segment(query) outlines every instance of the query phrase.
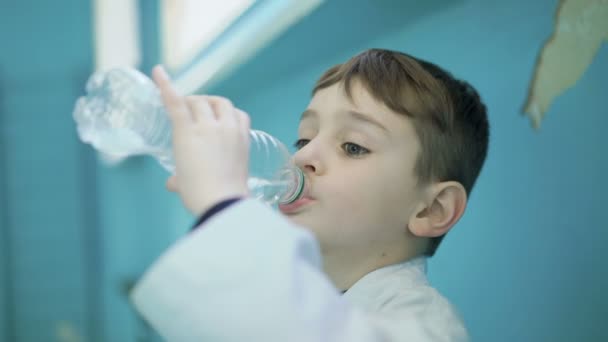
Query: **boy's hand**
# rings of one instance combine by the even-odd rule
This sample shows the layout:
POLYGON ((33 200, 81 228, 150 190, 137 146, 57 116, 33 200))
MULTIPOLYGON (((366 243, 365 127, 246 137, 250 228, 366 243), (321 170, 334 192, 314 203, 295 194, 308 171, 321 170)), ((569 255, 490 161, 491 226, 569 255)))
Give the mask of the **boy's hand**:
POLYGON ((247 114, 233 106, 231 102, 225 98, 210 96, 181 96, 177 93, 163 68, 158 66, 153 69, 153 78, 160 90, 163 102, 169 114, 173 130, 173 149, 176 168, 176 174, 168 179, 167 186, 170 190, 178 192, 186 208, 196 215, 201 215, 214 204, 224 199, 247 195, 248 160, 249 156, 249 134, 250 122, 247 114))

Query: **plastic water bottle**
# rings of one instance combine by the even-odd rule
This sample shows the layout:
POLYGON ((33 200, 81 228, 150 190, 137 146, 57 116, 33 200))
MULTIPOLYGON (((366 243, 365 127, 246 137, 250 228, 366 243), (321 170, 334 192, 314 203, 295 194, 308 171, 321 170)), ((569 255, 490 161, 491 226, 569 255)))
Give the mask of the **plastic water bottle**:
MULTIPOLYGON (((86 86, 86 94, 77 100, 73 114, 80 139, 100 151, 115 157, 127 157, 135 155, 151 155, 169 172, 174 173, 175 165, 173 161, 171 145, 171 125, 157 87, 147 76, 132 68, 118 68, 93 74, 89 79, 86 86)), ((270 204, 288 204, 298 199, 304 189, 304 178, 301 170, 291 162, 291 157, 285 145, 265 132, 251 129, 250 157, 248 186, 251 196, 270 204)))

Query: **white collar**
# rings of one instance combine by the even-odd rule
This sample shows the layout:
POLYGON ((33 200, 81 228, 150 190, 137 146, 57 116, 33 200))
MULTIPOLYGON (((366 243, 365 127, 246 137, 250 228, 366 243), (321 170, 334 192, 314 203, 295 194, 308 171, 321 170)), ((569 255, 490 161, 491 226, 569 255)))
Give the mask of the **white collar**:
POLYGON ((387 297, 394 296, 395 293, 417 286, 421 286, 428 285, 427 272, 427 258, 422 256, 404 262, 383 267, 367 274, 357 281, 344 295, 348 300, 367 307, 382 302, 382 297, 387 297))

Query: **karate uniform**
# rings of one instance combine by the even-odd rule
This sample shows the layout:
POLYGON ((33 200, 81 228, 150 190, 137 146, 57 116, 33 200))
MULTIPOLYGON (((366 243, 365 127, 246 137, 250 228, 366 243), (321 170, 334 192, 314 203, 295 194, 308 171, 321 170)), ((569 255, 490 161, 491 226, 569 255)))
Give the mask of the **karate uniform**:
POLYGON ((359 280, 344 294, 337 290, 322 271, 321 257, 317 241, 310 232, 294 225, 283 216, 267 206, 252 199, 243 199, 214 214, 192 232, 176 243, 157 260, 139 281, 131 295, 135 307, 167 341, 260 342, 337 341, 344 342, 468 341, 467 332, 461 319, 449 302, 428 284, 426 273, 426 259, 422 257, 373 271, 359 280))

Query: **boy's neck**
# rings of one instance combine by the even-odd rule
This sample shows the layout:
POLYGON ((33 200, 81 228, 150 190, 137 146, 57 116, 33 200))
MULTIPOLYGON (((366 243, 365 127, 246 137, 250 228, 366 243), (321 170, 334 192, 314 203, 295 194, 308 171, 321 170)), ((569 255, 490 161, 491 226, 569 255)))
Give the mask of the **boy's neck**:
POLYGON ((336 288, 342 291, 347 290, 365 275, 383 267, 408 261, 422 255, 416 251, 406 251, 402 250, 396 253, 383 252, 378 255, 374 255, 363 257, 359 255, 334 255, 327 253, 323 253, 323 264, 324 270, 336 288))

